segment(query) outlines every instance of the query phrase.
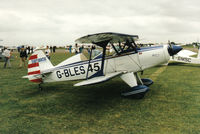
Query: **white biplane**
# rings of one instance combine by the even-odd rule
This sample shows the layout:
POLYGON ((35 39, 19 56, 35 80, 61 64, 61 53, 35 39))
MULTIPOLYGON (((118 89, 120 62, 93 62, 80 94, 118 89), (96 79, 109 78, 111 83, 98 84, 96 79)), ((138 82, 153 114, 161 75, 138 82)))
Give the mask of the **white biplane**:
POLYGON ((27 78, 32 82, 38 83, 40 88, 42 83, 54 82, 59 81, 80 80, 84 80, 77 83, 73 86, 82 86, 100 83, 107 81, 115 77, 120 76, 121 79, 130 86, 130 90, 122 93, 122 97, 123 96, 139 95, 141 99, 148 90, 150 89, 147 87, 153 83, 153 81, 149 79, 141 79, 138 74, 138 72, 141 72, 146 69, 165 63, 167 63, 170 57, 178 53, 182 48, 178 46, 169 46, 167 45, 151 47, 140 48, 136 45, 135 41, 139 38, 137 35, 131 35, 116 33, 106 32, 108 33, 101 33, 89 35, 80 38, 76 40, 76 43, 87 44, 91 44, 97 45, 102 52, 97 55, 92 56, 93 51, 92 47, 88 59, 81 53, 73 56, 69 58, 54 67, 51 63, 41 50, 36 51, 30 56, 28 64, 28 75, 22 78, 27 78), (112 46, 113 52, 109 54, 106 52, 108 45, 112 46))

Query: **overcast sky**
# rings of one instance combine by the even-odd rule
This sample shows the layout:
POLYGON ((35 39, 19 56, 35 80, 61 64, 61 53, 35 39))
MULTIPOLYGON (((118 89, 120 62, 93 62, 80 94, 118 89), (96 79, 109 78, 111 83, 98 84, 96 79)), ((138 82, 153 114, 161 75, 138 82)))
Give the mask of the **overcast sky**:
POLYGON ((75 39, 88 34, 103 32, 116 32, 139 35, 143 42, 166 42, 169 40, 177 42, 192 42, 197 41, 200 36, 200 0, 0 0, 0 39, 4 39, 0 43, 0 45, 28 45, 58 45, 73 44, 75 39))

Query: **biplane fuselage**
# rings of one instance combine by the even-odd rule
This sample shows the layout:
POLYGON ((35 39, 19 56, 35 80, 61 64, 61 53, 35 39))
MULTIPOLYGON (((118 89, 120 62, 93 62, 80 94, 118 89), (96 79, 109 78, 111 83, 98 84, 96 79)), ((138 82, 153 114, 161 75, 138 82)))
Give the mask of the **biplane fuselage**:
MULTIPOLYGON (((124 55, 116 56, 111 56, 106 58, 105 61, 104 69, 103 74, 105 75, 107 74, 121 71, 126 72, 138 72, 148 68, 168 62, 168 61, 170 57, 167 50, 167 46, 155 46, 157 47, 141 48, 137 53, 133 51, 134 52, 125 53, 124 55)), ((98 76, 97 72, 100 71, 102 62, 102 58, 99 58, 90 60, 90 64, 88 60, 75 62, 73 63, 63 65, 59 65, 55 66, 54 71, 46 77, 43 80, 44 83, 47 82, 63 81, 74 80, 79 80, 88 78, 89 79, 93 77, 98 77, 98 76)), ((79 57, 81 57, 81 53, 70 58, 75 60, 79 57)))

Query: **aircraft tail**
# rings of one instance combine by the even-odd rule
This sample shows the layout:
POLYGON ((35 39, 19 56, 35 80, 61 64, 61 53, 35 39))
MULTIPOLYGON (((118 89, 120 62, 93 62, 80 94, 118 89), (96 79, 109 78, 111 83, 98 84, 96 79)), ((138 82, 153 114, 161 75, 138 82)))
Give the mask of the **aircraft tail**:
POLYGON ((198 53, 197 58, 200 59, 200 45, 198 48, 198 53))
POLYGON ((35 51, 29 58, 28 65, 28 76, 23 77, 26 78, 28 78, 31 82, 40 83, 42 83, 42 77, 41 73, 45 70, 53 68, 53 66, 49 59, 46 56, 43 52, 42 50, 37 50, 39 51, 35 51))

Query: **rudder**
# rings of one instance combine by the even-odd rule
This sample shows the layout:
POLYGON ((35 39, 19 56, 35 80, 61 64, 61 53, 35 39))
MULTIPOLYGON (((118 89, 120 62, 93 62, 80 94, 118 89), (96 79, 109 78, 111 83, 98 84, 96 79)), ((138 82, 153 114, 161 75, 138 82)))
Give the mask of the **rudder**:
POLYGON ((52 68, 53 68, 53 65, 52 64, 43 52, 42 50, 37 50, 39 51, 35 51, 29 58, 28 65, 28 75, 32 77, 29 77, 29 80, 32 82, 38 83, 42 83, 42 75, 40 75, 42 71, 52 68))

